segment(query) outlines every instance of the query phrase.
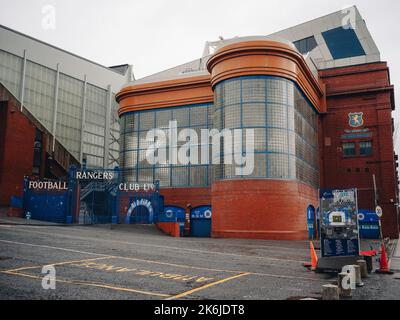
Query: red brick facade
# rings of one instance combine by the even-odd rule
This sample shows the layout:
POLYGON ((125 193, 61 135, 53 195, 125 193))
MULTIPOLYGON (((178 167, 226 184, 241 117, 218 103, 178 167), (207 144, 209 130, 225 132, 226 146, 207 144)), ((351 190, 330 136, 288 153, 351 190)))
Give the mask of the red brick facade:
POLYGON ((164 197, 164 202, 166 206, 177 206, 185 209, 190 204, 192 208, 211 204, 211 188, 163 188, 161 193, 164 197))
POLYGON ((232 181, 223 181, 213 184, 212 191, 212 208, 214 212, 212 224, 212 236, 217 237, 292 240, 307 240, 306 209, 311 204, 318 208, 318 196, 316 190, 302 183, 294 181, 260 180, 234 180, 232 181))
MULTIPOLYGON (((385 237, 398 238, 399 232, 398 210, 395 205, 398 201, 398 187, 395 156, 392 136, 393 126, 391 113, 394 106, 394 98, 393 87, 390 83, 389 70, 385 62, 320 71, 320 79, 326 86, 326 96, 327 112, 321 113, 319 121, 320 180, 321 188, 357 188, 359 209, 375 210, 375 195, 373 178, 375 174, 377 187, 377 203, 384 209, 383 224, 383 233, 385 237), (349 113, 363 113, 363 125, 356 128, 349 125, 349 113), (365 156, 360 155, 360 145, 361 141, 372 141, 373 155, 365 156), (356 147, 356 155, 346 157, 343 153, 343 142, 354 142, 356 147), (351 135, 362 133, 361 137, 351 135)), ((310 204, 317 208, 318 204, 317 190, 298 182, 261 180, 233 180, 214 183, 212 189, 202 188, 163 189, 162 193, 165 197, 165 204, 178 206, 184 208, 189 204, 193 206, 212 204, 213 212, 212 233, 213 237, 238 237, 268 239, 307 239, 306 210, 310 204)))
POLYGON ((385 62, 339 68, 321 71, 319 76, 326 85, 327 107, 327 113, 321 115, 320 128, 320 153, 322 166, 321 175, 321 187, 328 188, 358 188, 358 198, 359 208, 375 210, 375 196, 373 180, 375 174, 378 194, 377 202, 383 208, 384 214, 382 222, 384 236, 397 238, 399 234, 398 210, 395 205, 398 201, 398 186, 396 170, 396 163, 392 136, 393 132, 392 111, 394 107, 393 88, 390 84, 389 70, 385 62), (363 113, 363 125, 356 128, 351 127, 349 123, 349 113, 363 113), (362 156, 359 149, 361 141, 372 141, 373 151, 371 156, 362 156), (342 144, 346 142, 355 143, 357 153, 353 156, 344 156, 342 144), (350 136, 361 132, 364 137, 350 136))
POLYGON ((35 127, 17 108, 11 101, 4 101, 0 103, 0 155, 0 206, 5 206, 9 205, 11 196, 22 196, 23 192, 23 178, 28 175, 32 175, 35 134, 35 127))

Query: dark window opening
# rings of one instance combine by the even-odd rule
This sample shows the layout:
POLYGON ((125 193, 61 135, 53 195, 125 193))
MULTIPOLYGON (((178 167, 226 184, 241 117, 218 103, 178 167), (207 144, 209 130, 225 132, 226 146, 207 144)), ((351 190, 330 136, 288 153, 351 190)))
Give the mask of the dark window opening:
POLYGON ((356 153, 355 147, 355 143, 343 143, 343 155, 346 156, 354 156, 356 153))
POLYGON ((372 154, 373 150, 372 149, 372 142, 370 141, 366 141, 364 142, 360 142, 360 155, 367 156, 373 155, 372 154))
POLYGON ((312 36, 310 37, 293 42, 293 43, 301 54, 305 54, 311 51, 318 46, 314 36, 312 36))
POLYGON ((34 145, 34 149, 33 168, 32 172, 34 175, 38 175, 40 174, 40 170, 42 159, 42 133, 40 130, 36 129, 34 145))

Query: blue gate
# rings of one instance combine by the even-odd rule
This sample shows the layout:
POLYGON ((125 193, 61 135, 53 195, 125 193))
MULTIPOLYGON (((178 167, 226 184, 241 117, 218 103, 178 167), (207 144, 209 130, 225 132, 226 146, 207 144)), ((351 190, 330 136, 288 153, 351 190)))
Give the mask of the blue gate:
POLYGON ((157 221, 158 215, 163 209, 163 198, 159 192, 159 183, 133 183, 125 182, 123 177, 126 175, 123 169, 117 167, 113 169, 91 169, 85 168, 78 172, 77 178, 79 189, 80 208, 79 213, 79 222, 85 224, 117 223, 134 224, 151 224, 157 221))
POLYGON ((118 223, 117 211, 118 209, 118 198, 119 190, 118 190, 120 171, 118 168, 112 169, 86 169, 77 171, 76 179, 78 187, 79 201, 79 224, 95 224, 118 223))
POLYGON ((191 220, 190 218, 191 224, 190 228, 191 230, 191 237, 211 237, 211 233, 212 215, 211 206, 200 206, 202 207, 193 208, 191 211, 191 220))
POLYGON ((23 205, 24 213, 27 218, 52 222, 59 223, 73 223, 76 210, 77 210, 76 191, 76 183, 74 179, 74 172, 72 169, 69 173, 68 180, 30 180, 27 176, 24 180, 24 190, 23 205))
POLYGON ((125 219, 125 224, 152 224, 158 221, 160 215, 163 210, 164 198, 160 195, 158 191, 153 192, 137 192, 133 194, 120 194, 120 201, 125 202, 121 197, 125 197, 129 199, 129 204, 125 219))
MULTIPOLYGON (((143 188, 131 188, 132 183, 123 183, 124 171, 118 168, 112 169, 91 169, 85 168, 78 170, 75 166, 71 166, 66 180, 48 180, 44 181, 24 179, 24 194, 23 205, 25 213, 29 218, 61 223, 100 224, 104 223, 151 224, 157 221, 164 208, 164 198, 160 195, 158 182, 142 184, 143 188)), ((141 185, 139 182, 132 185, 141 185)))

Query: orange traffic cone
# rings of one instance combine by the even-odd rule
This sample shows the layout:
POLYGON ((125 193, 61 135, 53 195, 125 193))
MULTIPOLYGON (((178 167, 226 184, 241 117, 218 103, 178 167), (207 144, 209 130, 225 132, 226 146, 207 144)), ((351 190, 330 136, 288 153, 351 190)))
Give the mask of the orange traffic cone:
POLYGON ((392 274, 394 273, 390 271, 388 261, 388 260, 386 251, 384 243, 383 245, 382 243, 381 248, 380 267, 380 269, 376 270, 376 273, 383 274, 392 274))
POLYGON ((311 270, 316 270, 318 261, 318 258, 312 241, 310 241, 310 249, 311 263, 304 263, 303 266, 306 267, 311 267, 311 270))

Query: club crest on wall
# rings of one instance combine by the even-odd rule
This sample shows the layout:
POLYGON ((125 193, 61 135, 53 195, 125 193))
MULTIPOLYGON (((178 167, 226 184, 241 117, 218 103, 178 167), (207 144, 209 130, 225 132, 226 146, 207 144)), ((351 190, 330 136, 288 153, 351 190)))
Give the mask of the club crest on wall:
POLYGON ((356 128, 360 127, 364 125, 363 112, 360 112, 356 113, 351 113, 347 116, 349 116, 349 125, 354 128, 356 128))

